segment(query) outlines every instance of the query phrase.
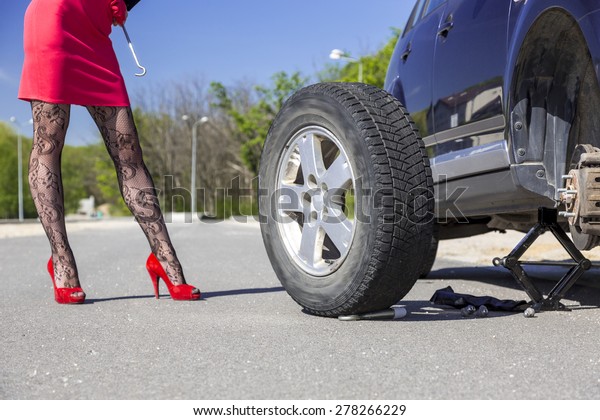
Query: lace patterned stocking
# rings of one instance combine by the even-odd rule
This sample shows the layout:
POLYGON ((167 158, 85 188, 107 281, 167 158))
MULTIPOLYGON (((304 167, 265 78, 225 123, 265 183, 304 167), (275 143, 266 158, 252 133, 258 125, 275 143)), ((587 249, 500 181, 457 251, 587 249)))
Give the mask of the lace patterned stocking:
POLYGON ((38 101, 31 101, 34 133, 32 151, 30 156, 29 173, 29 182, 32 195, 39 217, 50 243, 57 287, 79 287, 78 273, 74 257, 68 241, 64 217, 64 200, 61 173, 61 154, 70 117, 70 106, 61 104, 51 104, 38 101))
POLYGON ((108 151, 115 165, 120 189, 126 204, 136 219, 146 236, 154 254, 160 262, 169 278, 173 284, 186 284, 182 269, 171 242, 162 214, 153 182, 150 174, 143 161, 142 153, 137 132, 130 107, 101 107, 89 106, 88 110, 100 131, 108 151))

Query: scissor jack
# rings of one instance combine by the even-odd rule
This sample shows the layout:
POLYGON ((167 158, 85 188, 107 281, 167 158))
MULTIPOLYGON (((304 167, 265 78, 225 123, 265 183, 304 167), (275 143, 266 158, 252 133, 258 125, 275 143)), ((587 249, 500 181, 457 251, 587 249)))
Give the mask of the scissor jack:
POLYGON ((501 258, 494 258, 493 262, 494 266, 502 266, 508 269, 532 300, 531 304, 536 311, 543 310, 570 310, 560 302, 567 292, 584 273, 592 267, 591 261, 584 257, 564 231, 557 221, 558 210, 554 209, 538 208, 538 221, 535 225, 511 252, 508 256, 501 258), (574 261, 574 263, 559 263, 527 262, 519 261, 523 255, 537 239, 541 235, 549 230, 556 238, 574 261), (522 264, 533 265, 566 265, 571 267, 568 271, 552 289, 546 297, 533 283, 523 268, 522 264))

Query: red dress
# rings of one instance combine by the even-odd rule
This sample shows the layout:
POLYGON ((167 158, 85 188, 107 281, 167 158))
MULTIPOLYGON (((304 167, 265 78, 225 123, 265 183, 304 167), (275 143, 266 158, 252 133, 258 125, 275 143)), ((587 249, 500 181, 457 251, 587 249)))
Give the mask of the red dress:
POLYGON ((18 97, 24 100, 38 100, 51 103, 72 104, 88 106, 129 106, 130 102, 116 56, 109 37, 114 19, 120 24, 126 20, 126 7, 123 0, 32 0, 25 15, 24 30, 24 43, 25 57, 18 97))

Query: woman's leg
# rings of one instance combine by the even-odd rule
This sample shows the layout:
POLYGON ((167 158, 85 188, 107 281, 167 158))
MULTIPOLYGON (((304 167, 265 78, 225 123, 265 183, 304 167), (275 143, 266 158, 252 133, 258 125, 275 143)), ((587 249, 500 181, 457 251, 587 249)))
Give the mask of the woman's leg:
POLYGON ((125 202, 146 235, 153 253, 160 262, 169 278, 173 284, 185 284, 183 272, 175 251, 172 245, 160 207, 152 178, 143 161, 142 153, 137 132, 130 107, 103 107, 89 106, 88 110, 99 128, 108 151, 115 165, 119 184, 125 202))
MULTIPOLYGON (((68 241, 64 217, 64 198, 61 174, 61 153, 63 148, 70 115, 70 105, 45 103, 40 101, 31 101, 32 108, 34 135, 29 167, 29 183, 32 196, 41 222, 50 242, 55 276, 56 287, 61 288, 79 287, 78 273, 74 257, 68 241)), ((73 295, 82 295, 80 291, 73 295)))

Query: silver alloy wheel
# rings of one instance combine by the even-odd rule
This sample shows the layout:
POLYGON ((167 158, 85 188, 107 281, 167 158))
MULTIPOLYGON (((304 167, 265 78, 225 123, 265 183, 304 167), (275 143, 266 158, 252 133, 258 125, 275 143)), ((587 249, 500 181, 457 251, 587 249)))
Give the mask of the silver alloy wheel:
POLYGON ((278 230, 287 253, 302 270, 312 275, 321 277, 331 274, 339 268, 348 254, 352 243, 356 221, 348 218, 345 211, 351 205, 355 211, 355 203, 349 199, 355 188, 355 177, 343 145, 330 131, 318 126, 311 126, 303 129, 293 135, 285 148, 286 152, 280 160, 277 183, 278 189, 275 193, 278 230))

